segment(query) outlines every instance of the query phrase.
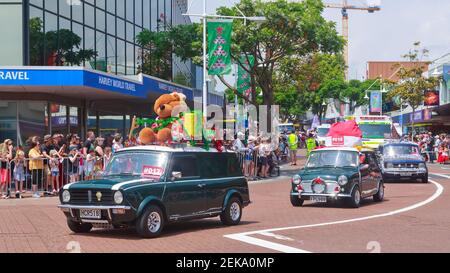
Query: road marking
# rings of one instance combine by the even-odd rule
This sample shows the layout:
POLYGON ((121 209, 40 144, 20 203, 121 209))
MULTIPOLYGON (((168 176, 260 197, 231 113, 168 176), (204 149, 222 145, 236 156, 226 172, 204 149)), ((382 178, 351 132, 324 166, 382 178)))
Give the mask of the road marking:
POLYGON ((443 178, 447 178, 450 179, 450 176, 445 175, 441 174, 430 173, 431 175, 438 176, 443 178))
MULTIPOLYGON (((295 248, 272 242, 252 237, 249 235, 260 234, 272 234, 273 232, 291 230, 326 226, 350 223, 355 222, 368 220, 385 217, 391 216, 413 210, 426 205, 432 202, 438 198, 443 193, 444 189, 442 185, 437 182, 433 180, 428 180, 435 185, 436 189, 435 193, 430 197, 423 201, 407 207, 389 212, 375 215, 351 219, 329 222, 323 223, 289 227, 268 229, 234 234, 224 235, 224 237, 231 239, 240 241, 246 243, 255 245, 274 250, 281 252, 290 253, 311 253, 306 250, 295 248)), ((450 178, 450 177, 439 175, 446 178, 450 178)))

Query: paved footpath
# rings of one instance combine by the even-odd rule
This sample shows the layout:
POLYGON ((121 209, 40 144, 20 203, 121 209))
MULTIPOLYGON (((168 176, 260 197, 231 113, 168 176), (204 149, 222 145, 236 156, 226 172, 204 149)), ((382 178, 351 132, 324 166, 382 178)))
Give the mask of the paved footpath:
POLYGON ((296 172, 295 167, 283 166, 282 176, 273 180, 250 182, 252 204, 245 209, 241 225, 234 227, 224 227, 217 218, 175 224, 168 226, 161 237, 156 239, 141 239, 131 230, 95 230, 87 235, 75 235, 67 228, 64 215, 57 209, 58 199, 52 198, 13 200, 0 200, 0 252, 100 252, 225 252, 229 253, 244 252, 254 253, 263 252, 369 252, 373 251, 390 252, 450 252, 450 166, 430 165, 430 172, 438 175, 429 175, 433 182, 428 184, 414 183, 392 183, 386 185, 386 202, 377 204, 368 199, 360 209, 350 209, 337 205, 328 206, 307 204, 300 208, 292 207, 289 200, 290 180, 288 176, 296 172))

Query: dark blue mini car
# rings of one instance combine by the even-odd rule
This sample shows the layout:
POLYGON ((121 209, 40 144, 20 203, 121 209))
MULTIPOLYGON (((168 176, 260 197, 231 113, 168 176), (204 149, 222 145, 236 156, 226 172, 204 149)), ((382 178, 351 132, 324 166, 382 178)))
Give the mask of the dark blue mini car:
POLYGON ((420 154, 419 146, 417 144, 409 142, 397 142, 395 143, 390 143, 380 146, 381 164, 383 180, 385 182, 391 181, 414 180, 419 180, 424 183, 428 183, 428 169, 425 160, 420 154))

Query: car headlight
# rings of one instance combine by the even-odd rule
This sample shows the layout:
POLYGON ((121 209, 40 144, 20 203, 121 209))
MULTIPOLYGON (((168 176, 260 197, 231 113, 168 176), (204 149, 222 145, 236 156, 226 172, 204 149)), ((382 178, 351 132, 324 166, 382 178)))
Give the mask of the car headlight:
POLYGON ((302 180, 300 176, 299 175, 295 175, 292 179, 292 183, 296 184, 296 185, 300 184, 302 180))
POLYGON ((424 163, 420 163, 419 166, 419 168, 424 169, 426 168, 426 164, 424 163))
POLYGON ((123 201, 123 195, 120 191, 116 191, 114 194, 114 202, 117 204, 121 204, 123 201))
POLYGON ((345 176, 343 175, 339 177, 338 180, 338 184, 341 186, 343 186, 347 184, 348 182, 348 178, 345 176))
POLYGON ((388 168, 389 169, 394 167, 393 163, 386 163, 386 168, 388 168))
POLYGON ((65 202, 69 202, 71 197, 70 192, 68 190, 64 190, 62 194, 62 201, 65 202))

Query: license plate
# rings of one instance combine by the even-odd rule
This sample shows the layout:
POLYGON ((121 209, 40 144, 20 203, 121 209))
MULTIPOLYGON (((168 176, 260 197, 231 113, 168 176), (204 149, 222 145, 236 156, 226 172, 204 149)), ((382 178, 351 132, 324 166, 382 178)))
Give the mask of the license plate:
POLYGON ((311 196, 310 199, 310 201, 317 203, 327 203, 327 198, 324 196, 311 196))
POLYGON ((404 177, 408 177, 412 176, 412 173, 404 172, 405 173, 400 173, 400 176, 404 177))
POLYGON ((80 218, 87 219, 101 219, 101 210, 99 209, 80 209, 80 218))

